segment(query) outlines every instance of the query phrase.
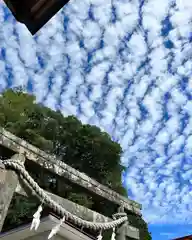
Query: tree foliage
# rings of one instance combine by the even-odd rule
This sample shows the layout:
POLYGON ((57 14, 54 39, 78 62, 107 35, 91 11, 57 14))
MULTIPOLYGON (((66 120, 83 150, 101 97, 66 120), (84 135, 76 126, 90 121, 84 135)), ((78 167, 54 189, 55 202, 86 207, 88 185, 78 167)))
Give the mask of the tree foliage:
MULTIPOLYGON (((111 140, 110 136, 106 133, 101 131, 98 127, 87 124, 82 124, 76 117, 72 116, 64 117, 60 111, 54 111, 42 105, 35 102, 35 96, 27 94, 20 89, 13 90, 9 89, 0 96, 0 125, 2 126, 14 134, 26 140, 32 144, 49 153, 57 155, 58 159, 83 172, 103 184, 108 186, 126 197, 126 192, 121 183, 121 174, 124 169, 120 162, 120 158, 122 150, 119 144, 111 140)), ((44 173, 36 171, 35 166, 29 166, 30 173, 41 186, 48 190, 79 203, 89 207, 93 206, 95 204, 91 196, 76 189, 73 193, 72 187, 56 179, 48 173, 44 173)), ((17 215, 15 209, 15 214, 20 222, 23 218, 23 214, 17 215)), ((15 200, 17 209, 21 208, 21 206, 17 200, 15 200)), ((13 213, 9 214, 10 221, 14 221, 12 217, 13 213)), ((33 205, 30 202, 28 206, 31 210, 33 205)), ((28 213, 30 211, 27 210, 24 212, 28 213)), ((27 209, 27 204, 24 208, 27 209)))
POLYGON ((0 99, 0 125, 15 134, 25 139, 45 151, 57 155, 60 160, 85 173, 102 183, 110 186, 115 190, 121 193, 126 194, 121 184, 121 172, 123 168, 120 164, 121 146, 117 143, 112 141, 110 137, 107 133, 103 132, 97 127, 86 124, 82 124, 77 118, 73 116, 63 117, 60 111, 54 111, 42 105, 35 103, 35 97, 22 92, 10 89, 3 93, 0 99))

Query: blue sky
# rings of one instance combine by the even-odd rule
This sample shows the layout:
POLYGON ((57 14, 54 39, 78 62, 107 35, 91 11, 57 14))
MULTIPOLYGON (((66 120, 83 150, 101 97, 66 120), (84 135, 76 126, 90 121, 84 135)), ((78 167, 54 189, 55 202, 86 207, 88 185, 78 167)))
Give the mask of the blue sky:
POLYGON ((0 5, 0 92, 10 87, 23 86, 36 95, 38 102, 42 102, 53 109, 61 109, 64 115, 75 115, 85 123, 95 124, 110 133, 113 138, 121 143, 123 149, 122 162, 127 168, 126 172, 123 177, 123 183, 127 188, 129 196, 143 205, 143 214, 150 227, 155 240, 164 240, 192 233, 192 196, 192 102, 192 1, 186 0, 97 0, 72 0, 33 38, 22 24, 16 22, 2 1, 0 5))
POLYGON ((153 224, 149 226, 149 229, 152 233, 152 239, 157 240, 165 240, 172 239, 176 237, 181 237, 189 235, 191 235, 191 233, 190 229, 192 229, 192 224, 188 224, 188 225, 180 223, 176 224, 153 224))

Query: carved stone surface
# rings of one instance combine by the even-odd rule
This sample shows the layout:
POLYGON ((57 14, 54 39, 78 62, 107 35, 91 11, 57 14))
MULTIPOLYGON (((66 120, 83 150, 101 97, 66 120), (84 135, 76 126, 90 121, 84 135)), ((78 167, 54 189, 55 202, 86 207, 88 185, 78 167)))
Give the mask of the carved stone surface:
POLYGON ((95 193, 100 196, 120 205, 121 205, 126 209, 135 213, 136 214, 141 215, 141 206, 140 204, 125 197, 124 197, 112 190, 99 183, 85 174, 76 170, 63 162, 59 161, 55 156, 48 154, 14 135, 2 128, 0 128, 0 144, 16 152, 25 153, 26 158, 30 160, 35 162, 44 168, 75 183, 88 190, 95 193))
POLYGON ((128 238, 135 239, 140 239, 140 237, 139 230, 127 224, 127 225, 125 229, 126 240, 130 239, 128 238))
MULTIPOLYGON (((16 173, 10 170, 5 170, 0 168, 0 232, 1 232, 3 225, 4 221, 6 217, 9 206, 14 193, 17 186, 18 180, 16 173)), ((22 162, 24 160, 22 156, 21 158, 21 155, 17 154, 13 156, 13 159, 18 159, 22 162)))

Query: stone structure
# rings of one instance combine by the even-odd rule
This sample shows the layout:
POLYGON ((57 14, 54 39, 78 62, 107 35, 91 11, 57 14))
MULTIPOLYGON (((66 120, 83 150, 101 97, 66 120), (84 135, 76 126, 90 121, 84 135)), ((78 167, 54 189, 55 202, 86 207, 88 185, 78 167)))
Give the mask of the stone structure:
MULTIPOLYGON (((7 171, 4 169, 0 169, 0 233, 3 226, 3 224, 7 214, 8 208, 10 204, 12 198, 17 186, 18 182, 18 178, 16 173, 12 171, 7 171)), ((18 157, 23 164, 25 160, 25 159, 23 156, 23 155, 16 154, 11 158, 14 159, 18 159, 18 157)))
MULTIPOLYGON (((141 205, 133 201, 122 196, 108 188, 100 184, 96 181, 89 177, 85 174, 78 171, 64 163, 58 160, 57 160, 55 156, 51 156, 23 140, 14 135, 2 128, 0 128, 0 144, 7 148, 12 150, 15 154, 12 159, 19 158, 21 162, 27 161, 29 160, 34 162, 40 166, 64 178, 95 194, 96 194, 120 206, 127 211, 131 212, 136 215, 141 215, 141 205)), ((0 169, 0 230, 1 230, 12 196, 15 191, 23 195, 29 195, 22 183, 18 178, 15 172, 8 170, 0 169)), ((91 210, 65 199, 50 193, 47 193, 50 197, 58 203, 64 208, 73 214, 79 217, 88 221, 101 222, 105 222, 111 220, 111 219, 91 210)), ((139 230, 129 225, 127 221, 121 225, 117 231, 117 240, 139 239, 139 230)))
POLYGON ((16 19, 18 21, 26 25, 26 26, 31 33, 33 35, 49 21, 63 6, 69 2, 69 0, 59 0, 55 1, 51 0, 4 0, 8 7, 9 8, 16 19))

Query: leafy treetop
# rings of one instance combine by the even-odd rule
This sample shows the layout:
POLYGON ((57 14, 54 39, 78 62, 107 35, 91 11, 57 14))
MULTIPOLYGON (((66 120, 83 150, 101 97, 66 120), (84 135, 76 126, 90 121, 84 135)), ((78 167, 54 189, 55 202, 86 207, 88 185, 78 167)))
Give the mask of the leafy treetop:
POLYGON ((87 124, 82 124, 76 117, 72 116, 64 117, 60 111, 54 111, 40 104, 35 103, 35 96, 25 93, 20 90, 14 90, 10 89, 5 91, 0 98, 0 125, 20 137, 28 141, 43 150, 52 154, 56 154, 60 160, 81 171, 87 174, 101 183, 109 186, 116 191, 126 196, 126 192, 122 186, 121 181, 121 174, 124 169, 120 162, 120 158, 122 150, 119 144, 111 140, 110 136, 106 133, 101 131, 98 127, 87 124))

